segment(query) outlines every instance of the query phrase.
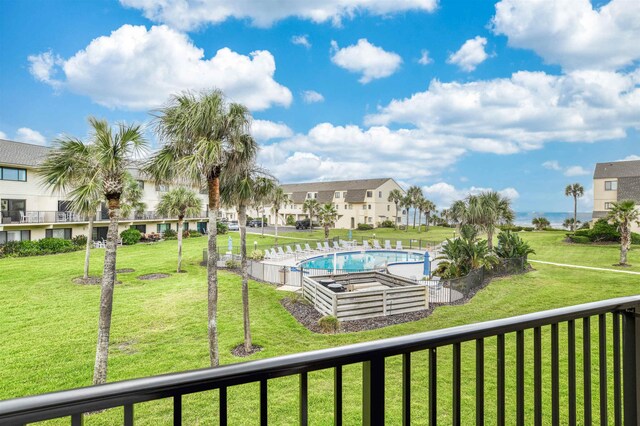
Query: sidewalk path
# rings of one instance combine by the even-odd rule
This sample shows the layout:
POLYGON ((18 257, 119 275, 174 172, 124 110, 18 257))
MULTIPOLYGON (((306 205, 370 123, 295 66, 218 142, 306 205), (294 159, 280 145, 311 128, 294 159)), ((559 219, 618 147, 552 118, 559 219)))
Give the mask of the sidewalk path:
POLYGON ((551 265, 556 266, 574 268, 592 270, 597 271, 601 271, 619 273, 629 274, 636 275, 640 275, 640 272, 632 271, 619 270, 606 268, 592 267, 576 265, 551 262, 537 260, 533 260, 529 259, 528 261, 534 263, 539 263, 551 265))

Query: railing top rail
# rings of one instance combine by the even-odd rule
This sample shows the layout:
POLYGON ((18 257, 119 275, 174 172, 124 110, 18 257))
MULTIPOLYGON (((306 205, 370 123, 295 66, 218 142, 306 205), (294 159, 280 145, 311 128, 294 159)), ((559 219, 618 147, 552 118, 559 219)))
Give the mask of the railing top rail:
POLYGON ((210 368, 136 379, 45 394, 0 401, 0 421, 20 419, 24 423, 66 416, 76 413, 102 409, 228 386, 247 383, 365 361, 377 357, 390 356, 508 333, 606 313, 619 311, 640 306, 640 296, 629 296, 533 313, 502 319, 368 342, 222 366, 217 368, 210 368))

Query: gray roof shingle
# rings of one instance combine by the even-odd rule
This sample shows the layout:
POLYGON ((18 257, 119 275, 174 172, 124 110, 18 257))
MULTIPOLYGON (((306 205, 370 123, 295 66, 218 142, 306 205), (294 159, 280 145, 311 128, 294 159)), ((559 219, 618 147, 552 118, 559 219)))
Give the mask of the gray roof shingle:
POLYGON ((602 163, 597 163, 595 169, 593 179, 616 178, 635 177, 640 176, 640 160, 635 160, 631 161, 622 161, 602 163))
MULTIPOLYGON (((285 193, 294 194, 294 199, 297 192, 298 193, 316 192, 321 193, 326 194, 337 191, 348 191, 347 197, 349 197, 349 191, 359 191, 374 190, 392 178, 377 178, 375 179, 366 179, 354 180, 338 181, 318 182, 283 184, 282 187, 285 193)), ((363 202, 364 198, 363 196, 359 202, 363 202)))
POLYGON ((32 167, 37 167, 49 151, 49 147, 24 143, 0 139, 0 164, 32 167))

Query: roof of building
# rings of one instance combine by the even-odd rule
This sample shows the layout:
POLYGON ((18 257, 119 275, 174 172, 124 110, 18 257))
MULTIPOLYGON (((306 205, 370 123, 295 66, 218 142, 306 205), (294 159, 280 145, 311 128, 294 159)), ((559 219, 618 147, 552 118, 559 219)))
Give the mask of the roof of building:
POLYGON ((627 177, 619 178, 618 181, 617 200, 633 200, 640 203, 640 172, 638 176, 631 177, 627 177))
POLYGON ((594 179, 612 178, 635 177, 640 176, 640 160, 635 160, 631 161, 621 161, 602 163, 597 163, 595 168, 594 179))
POLYGON ((283 184, 282 187, 286 193, 305 192, 338 191, 344 191, 361 189, 368 190, 375 189, 392 178, 377 178, 375 179, 367 179, 353 180, 337 181, 317 182, 301 183, 283 184))
POLYGON ((49 151, 50 148, 44 146, 6 140, 0 138, 0 164, 17 165, 21 166, 34 167, 39 164, 49 151))

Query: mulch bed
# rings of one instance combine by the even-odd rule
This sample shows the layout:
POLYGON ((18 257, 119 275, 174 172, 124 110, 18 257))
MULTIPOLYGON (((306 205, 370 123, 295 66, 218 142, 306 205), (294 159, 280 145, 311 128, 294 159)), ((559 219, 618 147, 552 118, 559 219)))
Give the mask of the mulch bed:
MULTIPOLYGON (((100 285, 102 282, 102 277, 100 276, 89 276, 86 280, 82 277, 78 277, 73 279, 72 282, 76 284, 85 285, 100 285)), ((122 284, 122 282, 117 280, 116 279, 115 284, 122 284)))
POLYGON ((150 274, 147 274, 136 277, 140 280, 153 280, 166 278, 171 276, 170 274, 162 273, 154 273, 150 274))
MULTIPOLYGON (((341 322, 339 332, 356 332, 376 329, 392 325, 415 321, 425 318, 431 314, 432 308, 425 310, 402 314, 365 319, 341 322)), ((325 334, 333 334, 324 332, 318 323, 322 315, 314 309, 312 305, 299 301, 293 301, 288 298, 284 298, 280 302, 285 309, 301 324, 311 331, 316 333, 325 334)))
POLYGON ((129 268, 123 268, 121 269, 116 269, 116 273, 130 273, 135 272, 135 269, 129 268))
POLYGON ((245 351, 244 344, 241 344, 232 349, 232 355, 236 356, 237 357, 246 357, 258 352, 262 351, 262 347, 258 345, 253 345, 251 351, 247 352, 245 351))

